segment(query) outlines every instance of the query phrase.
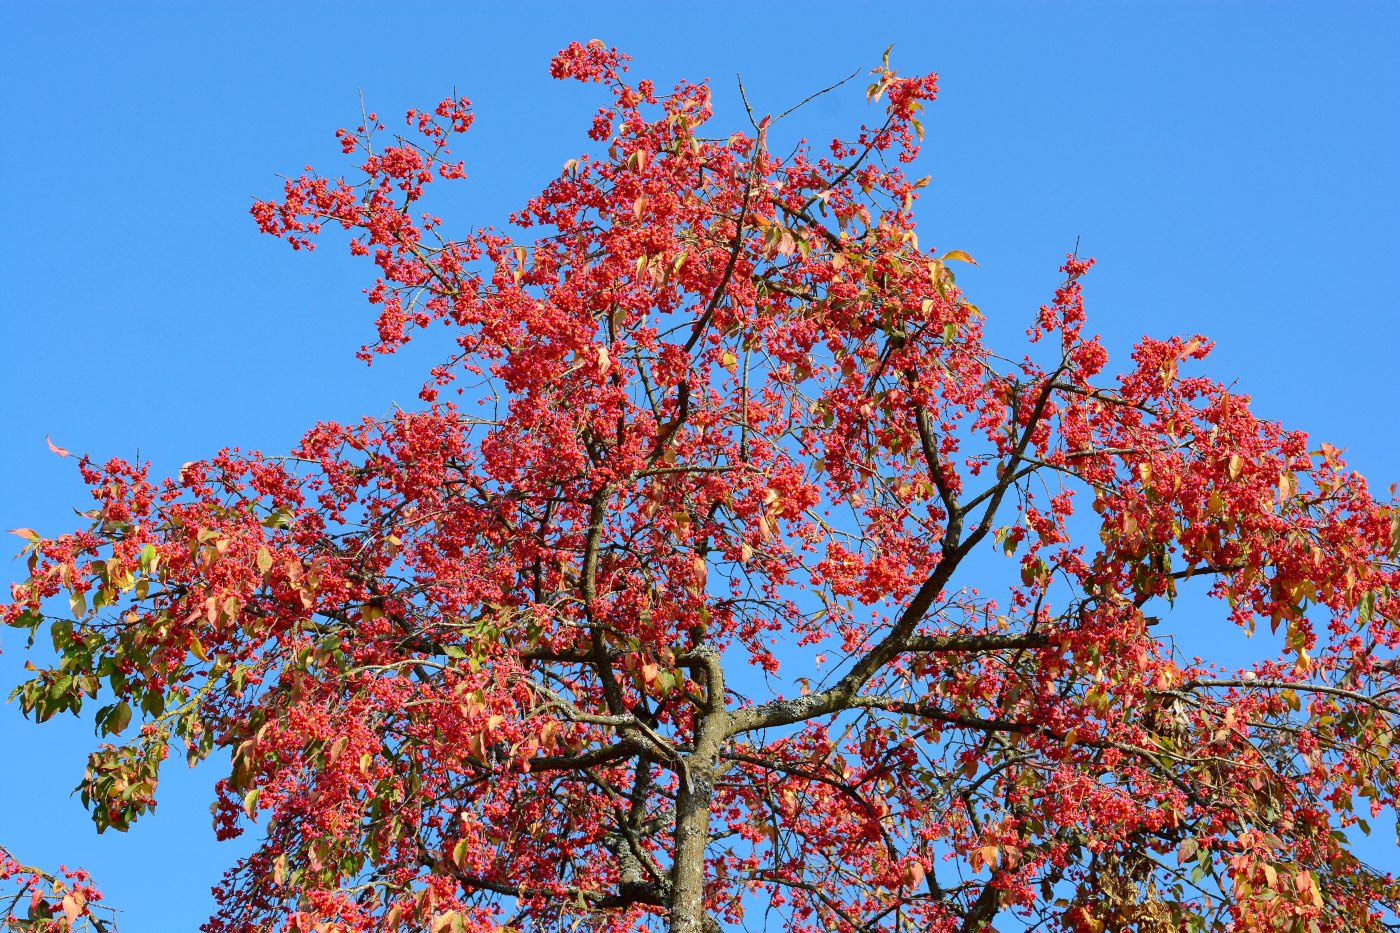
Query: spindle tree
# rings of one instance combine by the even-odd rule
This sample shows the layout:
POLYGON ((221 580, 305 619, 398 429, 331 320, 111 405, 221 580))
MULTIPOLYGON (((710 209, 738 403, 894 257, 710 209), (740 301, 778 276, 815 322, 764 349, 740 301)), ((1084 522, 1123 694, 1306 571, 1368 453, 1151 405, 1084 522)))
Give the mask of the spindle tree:
MULTIPOLYGON (((422 339, 446 345, 413 410, 313 427, 286 457, 228 449, 157 481, 141 463, 78 459, 95 501, 83 530, 53 537, 21 529, 30 573, 3 612, 6 623, 52 641, 54 658, 16 692, 31 717, 91 712, 103 737, 79 788, 98 829, 124 830, 151 805, 167 754, 217 761, 215 830, 224 839, 254 827, 264 841, 223 879, 207 931, 560 930, 976 931, 980 929, 1378 931, 1394 916, 1396 882, 1351 853, 1351 838, 1396 801, 1398 516, 1329 446, 1251 414, 1249 398, 1200 373, 1212 344, 1201 335, 1142 339, 1119 371, 1086 327, 1080 285, 1093 262, 1071 254, 1021 348, 993 352, 980 313, 953 281, 969 254, 920 244, 913 213, 924 181, 908 177, 936 79, 872 71, 872 124, 820 148, 769 145, 795 116, 750 117, 742 133, 712 135, 710 88, 629 83, 623 55, 595 41, 555 56, 554 76, 600 85, 587 148, 500 228, 466 228, 433 215, 431 191, 466 175, 448 145, 473 122, 466 99, 338 132, 352 175, 306 174, 251 210, 261 230, 302 250, 333 234, 376 268, 368 296, 378 320, 365 360, 422 339), (1171 634, 1206 644, 1224 627, 1254 633, 1255 661, 1228 666, 1183 655, 1171 634)), ((34 894, 56 926, 70 922, 61 902, 34 894)))

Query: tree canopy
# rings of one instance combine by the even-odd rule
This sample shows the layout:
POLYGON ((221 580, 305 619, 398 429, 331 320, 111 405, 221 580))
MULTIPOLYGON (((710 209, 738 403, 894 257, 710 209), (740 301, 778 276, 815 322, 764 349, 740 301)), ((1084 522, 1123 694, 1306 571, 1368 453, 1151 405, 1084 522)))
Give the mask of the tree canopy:
MULTIPOLYGON (((595 41, 560 51, 551 73, 600 86, 589 147, 500 228, 463 229, 433 214, 430 193, 467 175, 448 147, 473 121, 465 98, 338 132, 352 175, 305 174, 251 211, 262 231, 303 250, 340 231, 376 269, 367 293, 378 327, 365 360, 442 332, 450 337, 413 410, 313 427, 287 456, 228 449, 159 480, 140 462, 78 460, 95 501, 84 529, 52 538, 21 528, 30 575, 2 611, 6 624, 52 640, 54 659, 16 692, 26 715, 91 714, 102 737, 79 788, 98 830, 126 830, 151 804, 168 753, 228 763, 216 786, 215 831, 225 839, 254 826, 265 840, 225 876, 208 933, 665 929, 697 933, 744 926, 847 933, 994 929, 1381 931, 1400 900, 1395 879, 1351 854, 1350 835, 1396 804, 1400 513, 1347 468, 1336 448, 1251 414, 1249 397, 1198 372, 1212 344, 1202 335, 1142 339, 1117 374, 1086 323, 1081 285, 1093 261, 1070 254, 1047 303, 1029 319, 1028 347, 999 354, 986 344, 983 315, 954 282, 967 252, 921 246, 913 212, 925 180, 908 178, 937 78, 899 76, 885 57, 867 89, 877 120, 829 146, 774 151, 769 132, 802 111, 758 117, 743 132, 709 137, 710 88, 628 81, 624 55, 595 41), (1183 654, 1160 619, 1181 598, 1196 625, 1237 627, 1254 634, 1255 662, 1231 668, 1183 654)), ((86 877, 62 882, 0 862, 20 893, 11 924, 61 930, 93 913, 86 877)))

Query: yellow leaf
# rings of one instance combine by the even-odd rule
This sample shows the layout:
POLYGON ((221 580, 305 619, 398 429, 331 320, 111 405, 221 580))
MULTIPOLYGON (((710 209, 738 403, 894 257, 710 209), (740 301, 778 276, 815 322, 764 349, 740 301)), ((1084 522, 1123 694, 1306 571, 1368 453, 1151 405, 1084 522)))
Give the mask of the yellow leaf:
POLYGON ((977 265, 976 260, 963 250, 957 249, 953 249, 945 253, 940 259, 945 262, 951 260, 964 262, 977 265))

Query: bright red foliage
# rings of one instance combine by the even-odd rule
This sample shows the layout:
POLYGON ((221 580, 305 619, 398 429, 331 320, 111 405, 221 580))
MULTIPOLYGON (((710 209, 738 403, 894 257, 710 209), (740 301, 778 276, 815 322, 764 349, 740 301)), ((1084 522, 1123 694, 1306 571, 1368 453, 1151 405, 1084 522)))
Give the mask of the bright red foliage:
POLYGON ((81 463, 97 501, 88 530, 29 543, 31 576, 3 612, 9 625, 49 628, 62 660, 21 689, 23 708, 42 719, 112 690, 97 724, 120 734, 140 709, 145 726, 95 753, 82 790, 99 828, 124 828, 151 804, 159 764, 179 736, 192 763, 219 749, 232 755, 214 817, 222 838, 257 820, 267 842, 226 877, 209 933, 285 930, 708 929, 768 921, 787 929, 976 931, 1001 914, 1071 930, 1377 930, 1398 896, 1394 880, 1354 859, 1342 831, 1395 805, 1400 520, 1330 448, 1250 414, 1249 399, 1193 372, 1211 348, 1205 337, 1143 339, 1122 376, 1106 376, 1107 352, 1085 329, 1081 282, 1092 263, 1074 256, 1029 332, 1033 355, 1011 362, 984 345, 982 315, 955 286, 952 267, 970 256, 921 248, 911 212, 923 182, 905 178, 937 81, 876 68, 869 98, 884 105, 883 121, 821 151, 770 152, 770 117, 735 135, 708 139, 709 88, 625 82, 625 57, 595 41, 560 52, 551 74, 600 84, 609 96, 588 134, 606 149, 574 160, 511 220, 534 240, 488 229, 452 234, 422 203, 434 183, 465 177, 447 144, 473 120, 465 99, 409 113, 403 137, 371 122, 337 135, 360 169, 355 179, 302 176, 252 211, 261 229, 302 249, 338 225, 374 264, 378 338, 362 354, 390 353, 437 323, 455 343, 424 385, 422 410, 313 428, 290 457, 227 450, 160 483, 123 461, 81 463), (1263 659, 1240 671, 1181 656, 1150 614, 1190 590, 1256 637, 1263 659), (45 615, 46 600, 67 592, 74 619, 45 615))

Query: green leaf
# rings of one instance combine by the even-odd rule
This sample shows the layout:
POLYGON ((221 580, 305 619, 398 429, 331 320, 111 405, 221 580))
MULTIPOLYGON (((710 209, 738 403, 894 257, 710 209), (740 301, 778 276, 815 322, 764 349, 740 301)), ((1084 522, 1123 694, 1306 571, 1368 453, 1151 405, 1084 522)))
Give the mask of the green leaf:
POLYGON ((51 628, 51 639, 55 652, 63 653, 72 641, 73 625, 71 621, 61 619, 53 622, 51 628))
POLYGON ((163 714, 165 706, 165 700, 164 693, 159 690, 147 690, 142 699, 141 707, 143 711, 154 717, 158 717, 163 714))
POLYGON ((105 726, 109 734, 120 734, 129 724, 132 717, 132 709, 126 701, 121 701, 114 706, 108 715, 105 726))
POLYGON ((273 510, 261 523, 266 527, 274 529, 285 528, 290 525, 293 514, 292 510, 284 506, 273 510))
POLYGON ((1358 618, 1361 624, 1369 624, 1373 617, 1376 598, 1376 594, 1374 590, 1369 590, 1361 596, 1358 608, 1358 618))

